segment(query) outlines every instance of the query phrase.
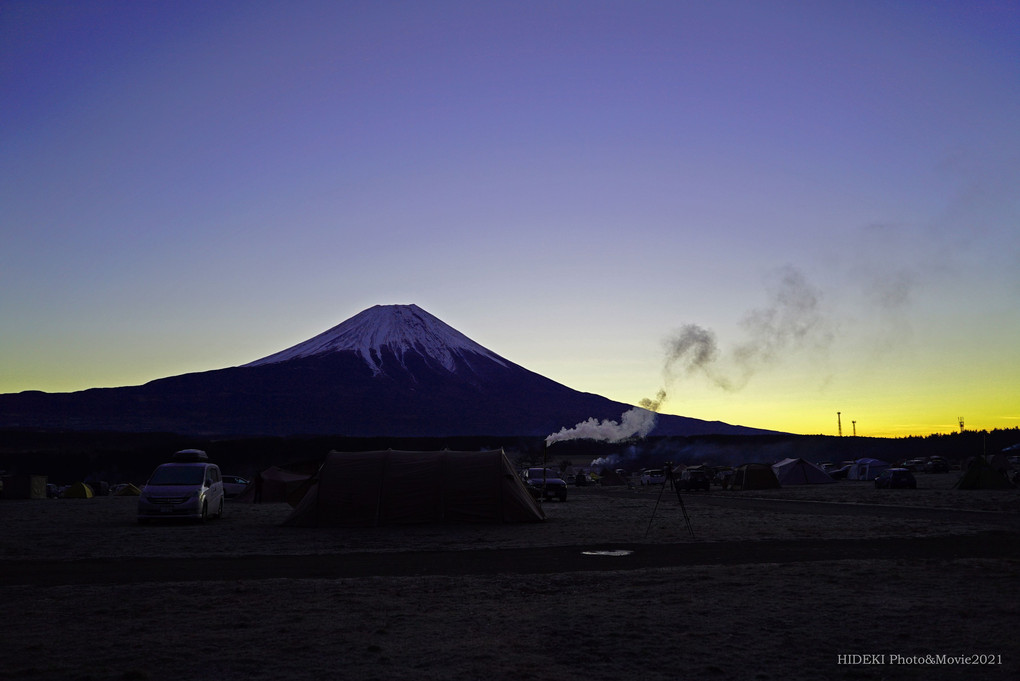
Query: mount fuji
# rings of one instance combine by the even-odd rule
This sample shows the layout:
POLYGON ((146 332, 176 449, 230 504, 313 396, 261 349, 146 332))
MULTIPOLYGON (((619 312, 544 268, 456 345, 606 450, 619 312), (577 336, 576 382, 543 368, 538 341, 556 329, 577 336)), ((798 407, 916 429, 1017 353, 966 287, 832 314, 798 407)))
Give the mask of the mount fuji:
MULTIPOLYGON (((245 436, 330 435, 360 437, 545 436, 588 420, 616 420, 634 407, 593 394, 577 391, 526 369, 490 351, 416 305, 380 305, 368 309, 305 342, 241 366, 158 379, 139 386, 93 389, 70 393, 27 392, 0 395, 0 427, 83 431, 164 432, 191 435, 245 436)), ((658 415, 651 435, 753 435, 769 431, 670 415, 658 415)))

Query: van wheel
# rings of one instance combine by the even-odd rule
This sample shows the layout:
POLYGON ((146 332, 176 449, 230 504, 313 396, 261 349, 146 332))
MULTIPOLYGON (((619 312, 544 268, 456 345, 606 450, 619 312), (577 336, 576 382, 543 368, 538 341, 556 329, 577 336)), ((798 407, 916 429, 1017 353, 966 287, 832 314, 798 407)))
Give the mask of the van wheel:
POLYGON ((207 502, 203 502, 201 512, 200 521, 205 522, 208 518, 208 511, 207 502))

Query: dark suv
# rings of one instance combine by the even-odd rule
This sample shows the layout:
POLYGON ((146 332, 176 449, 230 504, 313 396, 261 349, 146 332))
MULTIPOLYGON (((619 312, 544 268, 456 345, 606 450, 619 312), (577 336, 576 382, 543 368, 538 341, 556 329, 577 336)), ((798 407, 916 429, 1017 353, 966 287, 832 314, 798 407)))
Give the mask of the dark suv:
POLYGON ((699 467, 691 467, 682 471, 678 483, 678 488, 682 491, 690 491, 699 490, 709 491, 710 487, 712 474, 706 469, 699 467))
POLYGON ((561 501, 566 501, 567 495, 567 485, 558 472, 551 469, 538 467, 525 469, 520 475, 533 496, 537 499, 551 499, 555 497, 561 501))
POLYGON ((907 488, 912 489, 916 489, 916 480, 911 471, 905 468, 891 468, 883 471, 880 474, 874 481, 876 488, 885 489, 907 488))

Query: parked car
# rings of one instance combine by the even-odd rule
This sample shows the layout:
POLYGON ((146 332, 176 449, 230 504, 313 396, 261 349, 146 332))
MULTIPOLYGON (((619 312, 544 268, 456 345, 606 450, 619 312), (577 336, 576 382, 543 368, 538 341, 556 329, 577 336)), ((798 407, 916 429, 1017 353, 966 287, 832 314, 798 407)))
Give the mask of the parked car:
POLYGON ((711 481, 711 477, 708 471, 692 467, 688 467, 682 472, 678 483, 678 488, 682 491, 691 491, 700 489, 706 491, 710 490, 711 481))
POLYGON ((923 469, 925 473, 949 473, 949 467, 948 462, 940 457, 932 457, 924 464, 923 469))
POLYGON ((665 483, 666 478, 663 470, 657 469, 645 469, 640 476, 640 485, 661 485, 665 483))
POLYGON ((885 489, 907 488, 916 489, 917 484, 914 476, 911 471, 905 468, 890 468, 881 472, 874 482, 876 488, 885 489))
POLYGON ((730 482, 735 472, 731 467, 720 467, 715 470, 715 473, 712 479, 712 484, 721 485, 724 489, 728 488, 730 482))
POLYGON ((224 492, 220 471, 217 465, 209 463, 205 452, 198 450, 182 450, 174 455, 174 461, 162 464, 155 469, 139 495, 137 518, 140 524, 155 519, 191 519, 203 521, 211 517, 221 518, 223 512, 224 492))
POLYGON ((827 471, 834 480, 847 479, 850 470, 852 466, 845 465, 838 468, 835 468, 827 471))
POLYGON ((247 488, 251 481, 239 476, 229 475, 223 475, 222 479, 224 491, 224 496, 229 499, 241 495, 247 488))
POLYGON ((548 468, 539 467, 524 469, 521 476, 532 495, 537 499, 551 499, 555 497, 561 501, 566 501, 567 495, 567 485, 558 472, 548 468))

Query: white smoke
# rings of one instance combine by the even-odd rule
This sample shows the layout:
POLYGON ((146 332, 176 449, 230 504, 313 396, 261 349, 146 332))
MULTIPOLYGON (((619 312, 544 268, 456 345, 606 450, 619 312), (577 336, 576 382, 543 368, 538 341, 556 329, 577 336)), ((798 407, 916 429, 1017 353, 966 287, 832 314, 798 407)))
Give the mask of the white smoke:
POLYGON ((656 411, 669 398, 667 391, 677 379, 701 374, 726 391, 737 391, 743 388, 758 371, 781 362, 785 356, 804 351, 823 356, 834 337, 832 325, 823 313, 820 290, 811 285, 800 271, 789 265, 778 270, 766 286, 769 295, 767 306, 748 311, 740 322, 745 338, 721 356, 715 332, 695 324, 685 324, 665 340, 665 361, 663 372, 666 386, 658 392, 655 398, 642 400, 639 405, 656 411))
POLYGON ((588 439, 600 441, 619 442, 634 437, 645 437, 655 426, 658 416, 653 412, 639 407, 635 407, 622 414, 620 422, 607 419, 600 422, 597 418, 593 417, 577 424, 572 428, 562 428, 559 432, 549 435, 545 441, 547 446, 555 442, 579 439, 588 439))

